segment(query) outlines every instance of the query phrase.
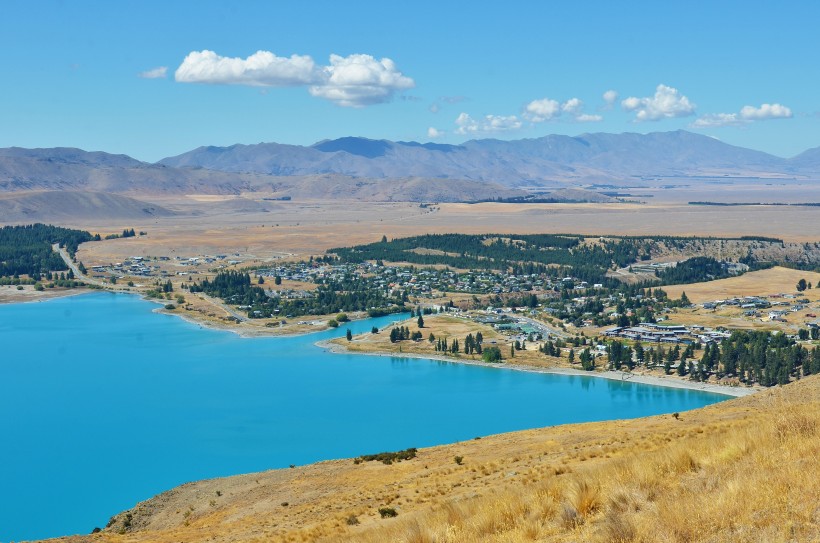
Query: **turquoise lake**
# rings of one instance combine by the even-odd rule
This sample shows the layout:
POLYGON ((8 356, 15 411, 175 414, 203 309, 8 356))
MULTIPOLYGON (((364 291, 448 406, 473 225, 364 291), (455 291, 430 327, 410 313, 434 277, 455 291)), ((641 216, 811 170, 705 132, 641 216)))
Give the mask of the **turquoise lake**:
POLYGON ((627 418, 687 410, 724 400, 728 396, 585 377, 541 374, 415 359, 333 354, 313 345, 318 340, 368 331, 396 320, 396 315, 352 323, 335 330, 288 338, 242 338, 229 332, 210 330, 171 316, 151 312, 158 306, 134 296, 96 293, 43 302, 0 306, 0 542, 90 532, 95 526, 104 527, 111 515, 184 482, 397 449, 430 446, 502 432, 574 422, 627 418))

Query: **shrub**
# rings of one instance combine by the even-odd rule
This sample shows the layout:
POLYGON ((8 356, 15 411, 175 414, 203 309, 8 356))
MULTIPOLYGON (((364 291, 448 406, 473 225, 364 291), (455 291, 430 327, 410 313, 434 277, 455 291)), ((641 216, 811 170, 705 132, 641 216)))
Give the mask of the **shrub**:
POLYGON ((454 460, 457 465, 462 465, 463 463, 463 456, 456 456, 455 455, 454 460))
POLYGON ((484 349, 482 353, 482 357, 483 361, 491 363, 498 363, 502 362, 502 358, 500 349, 498 347, 492 346, 484 349))
POLYGON ((360 522, 356 516, 356 515, 351 514, 351 515, 347 517, 346 522, 347 525, 351 526, 358 525, 360 522))
POLYGON ((330 328, 337 328, 339 325, 338 321, 334 319, 332 319, 327 323, 330 328))
POLYGON ((176 306, 173 304, 167 304, 164 306, 166 310, 172 310, 176 309, 176 306))
POLYGON ((341 313, 337 315, 335 320, 340 323, 349 321, 349 317, 345 313, 341 313))
POLYGON ((381 518, 392 518, 398 515, 397 511, 391 507, 383 507, 378 509, 379 515, 380 513, 381 518))
POLYGON ((364 461, 380 461, 387 465, 404 460, 409 460, 416 457, 417 452, 417 448, 409 448, 404 450, 393 452, 385 452, 367 455, 363 455, 354 460, 355 465, 364 461))

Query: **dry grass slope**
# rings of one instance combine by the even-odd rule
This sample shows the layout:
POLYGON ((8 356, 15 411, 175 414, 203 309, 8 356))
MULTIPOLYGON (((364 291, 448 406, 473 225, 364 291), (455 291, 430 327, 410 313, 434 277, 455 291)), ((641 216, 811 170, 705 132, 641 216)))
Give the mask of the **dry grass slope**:
POLYGON ((337 540, 366 542, 391 541, 411 543, 480 541, 497 542, 550 541, 648 542, 705 542, 820 541, 820 459, 820 401, 817 378, 811 382, 797 383, 784 390, 762 393, 746 416, 727 426, 684 426, 677 435, 649 435, 644 437, 661 445, 643 451, 636 448, 612 459, 566 474, 540 476, 535 484, 511 485, 488 496, 452 502, 387 526, 337 540))
POLYGON ((820 377, 814 376, 789 385, 674 416, 564 426, 499 435, 419 451, 417 458, 391 465, 345 460, 194 483, 174 489, 117 516, 109 529, 93 536, 67 538, 72 541, 153 542, 296 542, 503 542, 549 541, 564 542, 820 542, 820 377), (382 519, 377 511, 384 506, 397 509, 398 517, 382 519))

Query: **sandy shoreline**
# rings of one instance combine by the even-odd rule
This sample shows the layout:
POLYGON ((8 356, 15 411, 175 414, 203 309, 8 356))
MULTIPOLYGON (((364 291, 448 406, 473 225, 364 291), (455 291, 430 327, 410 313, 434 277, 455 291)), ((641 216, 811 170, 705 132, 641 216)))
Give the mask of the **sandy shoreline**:
MULTIPOLYGON (((411 358, 438 361, 529 372, 592 377, 674 388, 702 391, 736 397, 746 396, 758 391, 760 387, 738 387, 689 381, 676 378, 627 372, 610 371, 589 372, 572 368, 564 368, 558 367, 546 368, 507 363, 495 364, 473 359, 455 358, 437 355, 421 355, 412 353, 363 352, 349 350, 343 346, 328 340, 321 340, 314 344, 332 353, 349 354, 360 354, 369 356, 411 358)), ((266 337, 291 337, 305 335, 325 330, 316 330, 285 332, 279 332, 275 329, 241 330, 234 326, 199 320, 189 315, 164 309, 162 301, 153 300, 134 292, 129 294, 141 296, 145 300, 161 305, 152 312, 178 317, 199 327, 231 332, 243 338, 266 337)), ((41 293, 33 290, 17 299, 6 299, 0 290, 0 303, 31 303, 101 291, 83 289, 41 293)), ((28 291, 17 291, 15 286, 14 294, 28 291)))
POLYGON ((82 288, 70 289, 45 289, 41 291, 36 291, 32 286, 28 285, 22 290, 17 290, 17 287, 13 285, 0 286, 0 304, 15 304, 41 302, 55 299, 79 295, 94 291, 82 288))
POLYGON ((577 376, 593 377, 619 381, 626 381, 650 385, 707 392, 735 397, 741 397, 749 395, 761 390, 759 387, 740 387, 687 381, 673 377, 665 377, 626 372, 612 371, 591 372, 570 368, 545 368, 506 363, 497 364, 484 362, 480 360, 454 358, 435 355, 422 355, 410 353, 362 352, 349 350, 343 346, 328 340, 322 340, 314 344, 335 354, 358 354, 372 356, 399 358, 413 358, 479 366, 528 372, 577 376))

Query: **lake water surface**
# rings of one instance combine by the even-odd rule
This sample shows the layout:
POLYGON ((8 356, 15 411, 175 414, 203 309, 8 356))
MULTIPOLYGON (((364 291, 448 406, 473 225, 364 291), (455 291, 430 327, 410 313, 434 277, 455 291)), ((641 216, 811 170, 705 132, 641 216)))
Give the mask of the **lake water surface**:
POLYGON ((156 305, 134 296, 97 293, 43 302, 0 306, 0 542, 89 532, 96 526, 104 526, 111 515, 183 482, 389 450, 429 446, 502 432, 574 422, 637 417, 688 410, 726 399, 723 395, 585 377, 541 374, 432 361, 329 353, 313 345, 317 340, 343 336, 348 327, 354 334, 390 324, 397 316, 355 322, 335 330, 288 338, 241 338, 229 332, 209 330, 176 317, 152 313, 156 305))

